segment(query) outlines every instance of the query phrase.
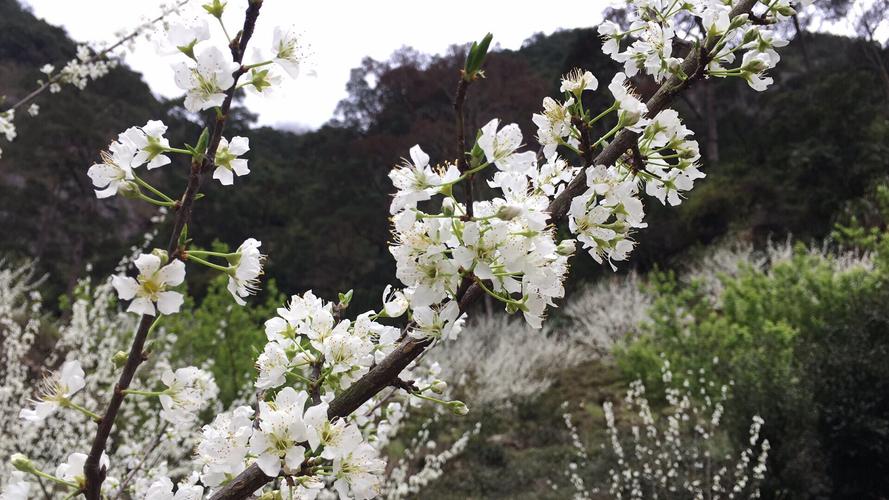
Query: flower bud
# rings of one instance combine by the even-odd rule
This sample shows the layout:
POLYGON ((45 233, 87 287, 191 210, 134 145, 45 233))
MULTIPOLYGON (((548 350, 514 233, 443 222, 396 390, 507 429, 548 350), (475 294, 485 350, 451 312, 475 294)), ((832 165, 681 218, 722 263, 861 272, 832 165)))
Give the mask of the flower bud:
POLYGON ((159 258, 161 262, 161 266, 165 266, 169 261, 169 256, 167 252, 162 249, 156 248, 152 250, 151 254, 159 258))
POLYGON ((576 241, 573 239, 567 239, 560 242, 557 247, 556 251, 559 255, 566 256, 570 256, 575 253, 576 245, 576 241))
POLYGON ((467 406, 462 402, 457 400, 453 401, 449 401, 448 405, 450 409, 454 414, 462 416, 468 414, 469 410, 467 406))
POLYGON ((744 45, 752 42, 758 39, 760 35, 758 29, 749 29, 744 35, 741 43, 744 45))
POLYGON ((455 211, 455 206, 453 198, 445 198, 442 202, 441 210, 443 215, 450 217, 454 215, 455 211))
POLYGON ((496 214, 496 217, 504 221, 508 221, 513 219, 521 214, 521 208, 513 206, 505 205, 499 208, 496 214))
POLYGON ((137 199, 141 193, 141 191, 139 187, 136 183, 131 181, 127 181, 122 185, 118 189, 118 194, 126 198, 133 199, 137 199))
POLYGON ((112 357, 112 361, 116 368, 120 368, 124 366, 128 359, 128 354, 123 351, 117 351, 112 357))
POLYGON ((434 380, 429 387, 431 391, 437 394, 443 394, 447 387, 447 382, 440 380, 434 380))
POLYGON ((749 15, 745 13, 732 18, 728 30, 730 31, 738 28, 746 24, 749 19, 749 15))
POLYGON ((18 470, 22 472, 28 473, 32 473, 36 470, 34 465, 29 458, 24 455, 19 453, 16 453, 11 456, 10 461, 11 465, 18 470))

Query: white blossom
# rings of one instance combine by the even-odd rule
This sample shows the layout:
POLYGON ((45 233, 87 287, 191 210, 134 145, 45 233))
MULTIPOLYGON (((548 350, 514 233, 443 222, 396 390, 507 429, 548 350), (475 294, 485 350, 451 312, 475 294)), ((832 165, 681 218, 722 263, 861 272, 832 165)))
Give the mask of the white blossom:
POLYGON ((250 237, 242 243, 236 252, 236 257, 232 258, 233 269, 229 270, 228 290, 239 305, 246 305, 245 298, 256 293, 259 286, 259 278, 263 273, 263 266, 265 259, 265 255, 261 254, 259 250, 261 242, 250 237))
POLYGON ((54 412, 57 408, 66 406, 72 396, 85 386, 85 374, 78 360, 66 361, 59 370, 43 380, 41 385, 40 394, 35 402, 34 409, 25 409, 20 410, 20 418, 29 421, 41 421, 54 412))
POLYGON ((225 93, 234 83, 233 73, 238 69, 238 64, 232 61, 230 57, 226 57, 220 49, 204 42, 195 45, 195 65, 191 67, 188 63, 181 62, 174 65, 175 81, 177 86, 186 92, 185 101, 185 106, 188 111, 195 112, 209 108, 221 106, 225 98, 225 93))
POLYGON ((117 291, 121 300, 133 300, 127 310, 139 314, 155 315, 157 311, 166 315, 178 312, 184 300, 183 294, 167 289, 183 283, 185 276, 185 265, 181 260, 175 259, 161 268, 161 258, 152 254, 141 254, 134 262, 139 271, 138 278, 116 275, 112 277, 112 284, 117 291))
POLYGON ((234 181, 234 175, 243 176, 250 173, 247 160, 239 157, 249 151, 249 141, 246 137, 234 136, 230 142, 223 137, 220 141, 215 157, 214 165, 216 166, 213 174, 213 178, 219 180, 222 185, 232 185, 234 181))
POLYGON ((287 471, 296 471, 304 460, 305 448, 297 443, 305 442, 308 437, 303 419, 304 406, 309 394, 303 391, 298 393, 292 387, 286 387, 277 394, 273 404, 260 401, 260 423, 258 428, 254 430, 249 442, 249 452, 256 456, 256 463, 267 476, 276 477, 282 469, 282 458, 287 471))
POLYGON ((162 382, 168 387, 159 396, 160 401, 163 408, 161 415, 164 419, 176 425, 188 425, 196 419, 197 413, 205 407, 208 401, 212 400, 218 395, 219 389, 210 373, 195 367, 178 368, 176 371, 166 370, 162 376, 162 382))

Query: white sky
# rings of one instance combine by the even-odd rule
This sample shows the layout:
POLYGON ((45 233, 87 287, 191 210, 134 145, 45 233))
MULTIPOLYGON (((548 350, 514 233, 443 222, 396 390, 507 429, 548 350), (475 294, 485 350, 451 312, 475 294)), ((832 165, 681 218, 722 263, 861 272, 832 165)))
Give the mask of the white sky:
MULTIPOLYGON (((272 29, 277 25, 295 26, 311 45, 316 78, 304 77, 294 81, 285 77, 285 85, 276 96, 265 98, 249 95, 247 103, 250 110, 259 114, 259 124, 283 127, 318 127, 331 118, 337 102, 346 95, 345 86, 351 69, 359 65, 362 58, 387 59, 394 50, 406 45, 425 53, 443 53, 450 44, 475 41, 489 31, 494 34, 494 41, 504 48, 517 49, 526 38, 538 32, 550 33, 560 28, 592 26, 598 23, 609 0, 562 0, 556 10, 530 3, 517 9, 515 1, 452 0, 433 2, 419 0, 299 2, 291 0, 265 0, 251 47, 270 46, 272 29)), ((160 9, 157 2, 129 0, 21 0, 35 15, 51 24, 63 27, 74 40, 80 42, 114 41, 114 32, 136 26, 144 16, 156 16, 160 9)), ((174 83, 169 63, 175 59, 158 57, 153 42, 143 40, 124 58, 127 64, 141 74, 156 94, 167 97, 181 96, 174 83)), ((229 0, 227 28, 233 33, 240 27, 246 0, 229 0)), ((204 0, 191 0, 190 8, 199 9, 204 0)), ((211 31, 219 31, 218 25, 211 25, 211 31)))

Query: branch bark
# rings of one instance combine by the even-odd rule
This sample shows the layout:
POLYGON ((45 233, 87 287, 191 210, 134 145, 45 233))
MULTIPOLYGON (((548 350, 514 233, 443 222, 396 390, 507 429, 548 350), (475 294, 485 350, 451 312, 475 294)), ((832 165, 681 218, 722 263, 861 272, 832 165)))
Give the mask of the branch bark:
MULTIPOLYGON (((126 364, 116 384, 105 412, 98 424, 96 434, 84 466, 84 473, 86 481, 84 494, 88 500, 101 500, 101 486, 105 478, 106 472, 104 468, 100 468, 100 459, 106 448, 107 441, 114 427, 115 420, 125 397, 124 390, 128 388, 134 377, 137 369, 145 359, 144 347, 154 316, 143 315, 141 319, 132 343, 126 364)), ((226 91, 226 98, 218 113, 206 155, 202 161, 192 161, 188 183, 177 210, 167 251, 170 258, 176 258, 179 253, 179 238, 191 217, 194 200, 200 188, 202 175, 212 167, 239 78, 246 70, 242 66, 234 74, 235 83, 226 91)), ((251 38, 262 0, 251 0, 248 5, 242 32, 232 43, 231 49, 235 62, 241 63, 248 43, 251 38)))
MULTIPOLYGON (((407 336, 397 348, 366 374, 333 400, 328 407, 328 419, 344 418, 394 381, 404 369, 430 345, 429 340, 418 340, 407 336)), ((674 76, 667 80, 646 103, 650 118, 667 107, 677 95, 703 75, 706 64, 702 64, 702 54, 707 55, 713 48, 714 40, 700 51, 692 51, 683 61, 682 70, 689 77, 684 80, 674 76)), ((214 494, 210 500, 238 500, 246 498, 273 479, 265 475, 254 463, 214 494)), ((571 200, 586 190, 586 172, 581 172, 569 184, 563 192, 550 203, 548 210, 555 225, 567 214, 571 200)), ((615 163, 635 143, 638 133, 624 129, 594 160, 593 165, 609 165, 615 163)), ((458 298, 461 312, 465 311, 483 295, 482 289, 474 283, 458 298)), ((732 10, 730 18, 750 11, 758 0, 740 0, 732 10)))

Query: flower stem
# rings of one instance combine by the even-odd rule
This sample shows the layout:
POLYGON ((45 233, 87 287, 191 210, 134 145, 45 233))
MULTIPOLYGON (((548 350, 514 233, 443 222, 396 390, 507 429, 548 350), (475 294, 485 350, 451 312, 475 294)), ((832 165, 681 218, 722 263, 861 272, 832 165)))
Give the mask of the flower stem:
POLYGON ((166 148, 165 150, 166 152, 170 152, 184 154, 191 156, 194 154, 192 152, 185 149, 179 148, 166 148))
POLYGON ((234 257, 238 255, 238 252, 227 253, 202 250, 188 250, 188 254, 193 255, 204 257, 207 256, 212 256, 226 258, 234 257))
POLYGON ((133 177, 137 184, 147 189, 167 202, 174 203, 174 201, 168 196, 145 181, 138 176, 133 172, 133 177))
POLYGON ((101 417, 97 414, 84 407, 77 404, 71 401, 66 399, 62 406, 73 409, 80 412, 89 417, 95 421, 101 420, 101 417))
POLYGON ((34 469, 32 472, 35 476, 63 485, 80 490, 80 486, 75 483, 65 480, 50 474, 44 472, 37 469, 34 469))
POLYGON ((604 141, 614 135, 624 127, 619 123, 607 133, 596 141, 593 145, 591 145, 590 149, 594 149, 600 145, 604 141))
POLYGON ((257 63, 251 64, 246 66, 246 68, 251 69, 271 64, 275 61, 272 60, 268 60, 257 63))
POLYGON ((138 198, 151 204, 158 206, 170 207, 175 205, 175 202, 171 201, 167 201, 157 200, 148 196, 140 192, 136 194, 138 198))
POLYGON ((188 259, 206 266, 211 268, 228 274, 232 268, 229 267, 224 267, 207 261, 199 257, 195 256, 190 252, 188 252, 187 257, 188 259))
POLYGON ((616 100, 611 106, 589 121, 587 123, 588 126, 592 126, 594 124, 599 120, 618 108, 619 104, 616 100))

